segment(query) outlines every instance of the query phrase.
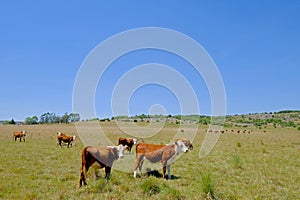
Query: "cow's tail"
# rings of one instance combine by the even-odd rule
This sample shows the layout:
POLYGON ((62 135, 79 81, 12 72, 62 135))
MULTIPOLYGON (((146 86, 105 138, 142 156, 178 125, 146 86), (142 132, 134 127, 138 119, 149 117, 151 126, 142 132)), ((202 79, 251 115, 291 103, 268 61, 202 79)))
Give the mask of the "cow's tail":
POLYGON ((82 150, 82 164, 80 174, 79 188, 80 187, 82 186, 82 181, 84 184, 85 186, 86 184, 86 173, 87 175, 86 168, 86 158, 88 151, 87 153, 87 148, 89 147, 84 147, 82 150))

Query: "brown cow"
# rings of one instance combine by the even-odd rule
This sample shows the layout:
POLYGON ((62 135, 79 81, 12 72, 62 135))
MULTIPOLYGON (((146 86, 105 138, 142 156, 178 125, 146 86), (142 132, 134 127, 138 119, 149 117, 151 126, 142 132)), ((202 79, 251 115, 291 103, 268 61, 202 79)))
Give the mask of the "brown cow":
POLYGON ((108 181, 110 176, 111 168, 113 164, 113 162, 119 158, 123 158, 124 152, 125 147, 122 145, 118 145, 120 146, 111 146, 104 148, 98 148, 89 146, 82 149, 82 164, 80 174, 79 188, 80 187, 82 186, 82 182, 86 185, 87 185, 86 180, 86 176, 88 169, 95 163, 99 163, 97 164, 101 167, 99 168, 105 168, 105 176, 107 183, 108 181))
POLYGON ((24 130, 20 132, 18 131, 14 131, 13 135, 15 142, 17 139, 18 137, 20 139, 20 143, 22 138, 23 138, 24 143, 25 141, 26 131, 24 130))
POLYGON ((70 144, 72 148, 72 141, 75 141, 76 137, 75 135, 71 136, 69 136, 63 133, 59 132, 58 131, 57 136, 58 144, 56 144, 60 146, 60 147, 62 146, 62 142, 67 143, 67 144, 68 149, 70 144))
POLYGON ((137 143, 137 139, 135 138, 119 138, 118 143, 118 145, 128 146, 128 150, 130 154, 131 152, 132 146, 136 144, 137 143))
POLYGON ((168 171, 168 178, 171 179, 170 171, 170 167, 172 163, 175 159, 176 157, 179 153, 188 152, 188 149, 182 140, 178 140, 173 144, 162 145, 150 144, 140 143, 136 145, 136 163, 134 169, 134 178, 136 177, 137 169, 139 168, 140 173, 142 176, 142 166, 145 159, 149 160, 151 162, 155 163, 161 161, 162 165, 162 174, 163 178, 166 178, 166 167, 168 171))

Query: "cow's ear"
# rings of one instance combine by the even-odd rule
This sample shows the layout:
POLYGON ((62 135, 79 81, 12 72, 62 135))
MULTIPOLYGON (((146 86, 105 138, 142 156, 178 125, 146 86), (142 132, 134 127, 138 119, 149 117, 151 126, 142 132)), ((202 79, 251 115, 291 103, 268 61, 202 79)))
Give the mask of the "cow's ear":
POLYGON ((178 140, 177 141, 176 139, 175 144, 178 145, 178 140))

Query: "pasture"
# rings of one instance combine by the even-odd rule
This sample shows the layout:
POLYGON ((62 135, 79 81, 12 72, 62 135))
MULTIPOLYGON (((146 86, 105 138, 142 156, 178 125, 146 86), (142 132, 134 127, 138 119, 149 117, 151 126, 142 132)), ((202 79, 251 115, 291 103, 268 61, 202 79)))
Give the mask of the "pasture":
MULTIPOLYGON (((209 155, 201 159, 199 157, 199 151, 206 132, 207 126, 200 126, 196 136, 193 142, 194 150, 185 154, 172 164, 171 171, 173 179, 163 181, 159 174, 155 176, 147 176, 143 167, 144 173, 142 177, 133 178, 134 161, 132 165, 132 172, 128 173, 112 169, 110 182, 106 184, 104 177, 104 171, 100 170, 100 179, 96 180, 93 176, 93 168, 88 171, 88 186, 78 189, 78 185, 81 162, 81 150, 83 146, 79 137, 72 148, 62 147, 57 147, 56 132, 60 131, 71 135, 77 135, 75 124, 59 124, 57 125, 34 125, 30 126, 6 125, 0 126, 0 199, 300 199, 300 131, 289 128, 265 128, 266 132, 254 128, 252 134, 240 134, 228 132, 221 135, 217 144, 209 155), (18 131, 27 130, 26 142, 13 141, 12 135, 14 131, 18 131)), ((168 123, 154 138, 144 138, 144 142, 159 143, 168 143, 178 129, 178 125, 168 123)), ((113 121, 100 123, 108 138, 116 144, 119 137, 126 137, 113 121)), ((157 170, 161 175, 161 169, 157 170)))

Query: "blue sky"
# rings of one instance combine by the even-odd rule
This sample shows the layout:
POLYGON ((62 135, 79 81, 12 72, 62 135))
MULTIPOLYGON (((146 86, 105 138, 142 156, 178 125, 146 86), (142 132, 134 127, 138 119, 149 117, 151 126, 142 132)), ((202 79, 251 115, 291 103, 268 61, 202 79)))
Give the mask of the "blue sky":
MULTIPOLYGON (((24 120, 27 116, 40 115, 46 112, 54 112, 60 115, 66 112, 72 112, 72 98, 73 86, 80 66, 89 53, 101 42, 113 35, 130 29, 146 27, 162 27, 178 31, 192 38, 204 47, 216 64, 222 76, 226 92, 227 102, 227 113, 231 114, 278 111, 285 109, 300 109, 299 77, 300 73, 300 3, 296 1, 251 1, 247 2, 233 1, 220 2, 208 1, 95 1, 2 1, 0 7, 0 83, 1 89, 0 120, 9 119, 24 120)), ((97 117, 111 117, 111 97, 113 88, 121 76, 129 70, 144 63, 161 63, 172 67, 186 77, 190 82, 198 98, 201 114, 210 114, 211 106, 209 93, 203 80, 195 71, 191 65, 184 60, 167 52, 155 50, 145 50, 130 53, 116 60, 105 73, 98 86, 95 97, 97 117)), ((179 105, 175 95, 166 88, 156 85, 146 85, 136 90, 129 102, 130 115, 148 113, 151 105, 159 104, 163 105, 167 113, 174 114, 180 113, 179 105)))

